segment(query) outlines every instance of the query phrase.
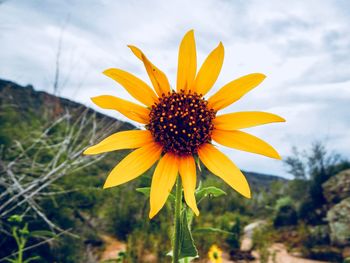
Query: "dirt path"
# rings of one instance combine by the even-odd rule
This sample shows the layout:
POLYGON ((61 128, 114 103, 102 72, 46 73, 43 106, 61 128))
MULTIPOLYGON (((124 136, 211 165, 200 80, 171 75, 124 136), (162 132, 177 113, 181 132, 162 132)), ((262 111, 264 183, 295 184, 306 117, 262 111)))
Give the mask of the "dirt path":
POLYGON ((105 261, 103 260, 107 260, 116 259, 118 256, 119 252, 125 251, 126 249, 126 244, 119 241, 113 237, 106 235, 102 235, 101 237, 105 243, 106 244, 105 249, 101 256, 100 261, 101 262, 105 261))
MULTIPOLYGON (((269 250, 270 254, 272 255, 269 259, 269 263, 327 263, 324 261, 320 261, 302 258, 289 254, 284 244, 280 243, 274 243, 269 250)), ((259 263, 259 254, 255 251, 253 251, 253 255, 258 259, 252 262, 256 263, 259 263)))
POLYGON ((258 220, 244 227, 244 234, 242 240, 240 249, 243 251, 249 251, 252 249, 253 245, 252 239, 254 230, 258 227, 259 227, 265 224, 266 222, 263 220, 258 220))

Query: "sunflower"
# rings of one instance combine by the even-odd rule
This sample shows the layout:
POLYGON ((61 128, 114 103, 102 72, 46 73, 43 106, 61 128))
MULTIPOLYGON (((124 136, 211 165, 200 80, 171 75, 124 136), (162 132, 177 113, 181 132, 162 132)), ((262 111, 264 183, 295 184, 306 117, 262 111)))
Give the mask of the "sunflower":
POLYGON ((209 250, 208 255, 209 259, 211 263, 221 263, 222 261, 222 252, 216 245, 212 245, 209 250))
POLYGON ((140 104, 135 103, 116 97, 108 95, 93 97, 92 101, 101 108, 115 110, 132 120, 144 124, 145 130, 136 130, 124 131, 113 134, 95 145, 85 150, 83 154, 98 154, 123 149, 135 149, 120 162, 110 173, 105 181, 104 188, 116 186, 132 180, 141 175, 158 162, 152 178, 150 197, 150 210, 149 217, 153 218, 164 205, 172 189, 179 173, 183 185, 185 201, 195 214, 199 214, 195 199, 196 177, 196 171, 195 158, 199 157, 200 161, 215 175, 219 177, 245 197, 250 198, 251 194, 248 182, 242 173, 232 161, 212 144, 213 141, 225 146, 240 150, 263 155, 273 158, 280 159, 279 154, 270 145, 258 138, 240 130, 242 129, 269 123, 286 121, 284 119, 271 113, 252 111, 217 115, 218 111, 223 109, 239 99, 264 80, 265 76, 259 73, 250 74, 230 82, 208 99, 204 97, 214 84, 218 77, 223 63, 224 55, 224 48, 221 42, 208 56, 198 72, 194 33, 192 29, 184 37, 179 48, 177 79, 176 90, 172 89, 165 74, 153 64, 149 60, 140 49, 134 46, 129 46, 134 55, 143 62, 154 89, 137 77, 123 70, 113 68, 105 70, 103 73, 117 82, 129 92, 140 104))

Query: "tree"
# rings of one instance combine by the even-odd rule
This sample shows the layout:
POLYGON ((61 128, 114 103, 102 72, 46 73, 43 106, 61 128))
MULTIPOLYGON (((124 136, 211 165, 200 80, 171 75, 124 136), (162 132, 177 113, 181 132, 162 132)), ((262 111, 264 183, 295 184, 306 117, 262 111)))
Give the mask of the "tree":
POLYGON ((300 196, 297 200, 301 203, 299 210, 299 216, 309 222, 315 224, 321 223, 326 211, 324 206, 326 202, 325 197, 324 199, 322 184, 328 180, 332 176, 336 174, 345 168, 350 167, 349 162, 338 154, 329 151, 322 142, 318 141, 313 143, 308 151, 304 150, 301 152, 294 148, 293 149, 293 155, 287 158, 285 162, 288 168, 288 172, 293 175, 295 179, 291 182, 291 186, 296 185, 299 187, 293 187, 297 192, 296 194, 290 193, 291 196, 300 196))

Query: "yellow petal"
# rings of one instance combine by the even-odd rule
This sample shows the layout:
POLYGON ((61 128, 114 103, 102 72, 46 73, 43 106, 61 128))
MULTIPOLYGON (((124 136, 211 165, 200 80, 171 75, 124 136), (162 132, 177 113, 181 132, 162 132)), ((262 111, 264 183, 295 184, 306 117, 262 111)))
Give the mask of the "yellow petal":
POLYGON ((128 131, 124 131, 116 133, 106 138, 99 143, 86 149, 83 153, 87 155, 96 154, 113 151, 123 149, 129 149, 138 148, 147 144, 153 141, 153 137, 151 133, 147 130, 132 130, 128 131))
POLYGON ((179 48, 178 62, 177 83, 177 91, 180 92, 180 90, 188 91, 188 89, 192 88, 196 73, 197 61, 196 52, 196 48, 194 36, 194 30, 189 30, 191 31, 187 32, 182 41, 179 48))
POLYGON ((134 179, 142 174, 148 170, 160 157, 162 151, 162 147, 156 143, 150 143, 134 151, 125 157, 111 172, 108 176, 103 188, 107 188, 119 185, 127 182, 134 179))
POLYGON ((198 210, 195 198, 196 178, 196 169, 195 162, 193 156, 184 156, 179 158, 179 172, 181 176, 183 186, 184 190, 184 194, 185 200, 187 204, 193 211, 198 217, 199 213, 199 210, 198 210))
POLYGON ((234 102, 238 100, 249 91, 257 86, 264 80, 266 76, 262 74, 258 73, 254 73, 242 77, 232 81, 227 84, 223 87, 211 97, 209 98, 208 102, 208 106, 212 108, 217 111, 222 109, 228 106, 234 102))
POLYGON ((103 95, 95 97, 91 98, 91 99, 95 104, 104 109, 110 109, 115 110, 119 112, 125 116, 133 120, 143 124, 148 124, 149 122, 149 118, 150 110, 137 104, 112 96, 108 95, 103 95))
POLYGON ((120 69, 116 69, 112 68, 104 71, 103 73, 109 77, 116 81, 126 89, 129 93, 132 96, 139 101, 145 105, 149 107, 153 105, 157 100, 157 96, 151 88, 144 82, 140 79, 133 75, 127 72, 120 69))
POLYGON ((170 92, 170 85, 168 80, 165 74, 149 61, 142 51, 136 47, 131 45, 127 46, 130 48, 135 55, 137 57, 143 62, 147 72, 155 90, 159 97, 170 92))
POLYGON ((250 111, 252 112, 238 112, 221 115, 216 117, 213 121, 213 123, 216 129, 225 130, 234 130, 252 127, 269 123, 278 122, 285 122, 285 119, 277 115, 265 112, 250 111))
POLYGON ((204 96, 211 88, 217 79, 221 70, 224 58, 224 48, 221 42, 220 43, 217 48, 214 49, 209 55, 204 62, 199 71, 195 80, 194 87, 193 89, 198 93, 203 95, 204 96))
POLYGON ((251 198, 251 193, 249 185, 245 177, 239 169, 228 157, 218 150, 211 144, 203 144, 198 151, 199 158, 208 169, 210 171, 222 179, 234 189, 241 194, 247 198, 251 198))
POLYGON ((254 153, 258 154, 277 159, 281 159, 280 155, 277 152, 272 146, 260 139, 254 136, 244 132, 240 131, 230 131, 220 130, 214 129, 212 135, 212 139, 221 144, 228 147, 234 148, 240 150, 254 153))
POLYGON ((178 172, 178 159, 176 155, 167 152, 159 162, 154 172, 151 185, 150 198, 150 212, 149 217, 152 218, 157 214, 164 205, 175 183, 178 172))

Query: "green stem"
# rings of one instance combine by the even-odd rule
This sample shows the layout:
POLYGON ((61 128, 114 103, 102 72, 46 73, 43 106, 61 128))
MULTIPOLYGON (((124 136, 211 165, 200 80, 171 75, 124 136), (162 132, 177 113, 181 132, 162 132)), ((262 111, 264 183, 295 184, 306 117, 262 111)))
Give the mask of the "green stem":
POLYGON ((180 245, 180 232, 181 216, 182 196, 182 190, 181 181, 178 175, 176 183, 175 209, 174 228, 173 251, 173 263, 178 263, 179 259, 180 245))

